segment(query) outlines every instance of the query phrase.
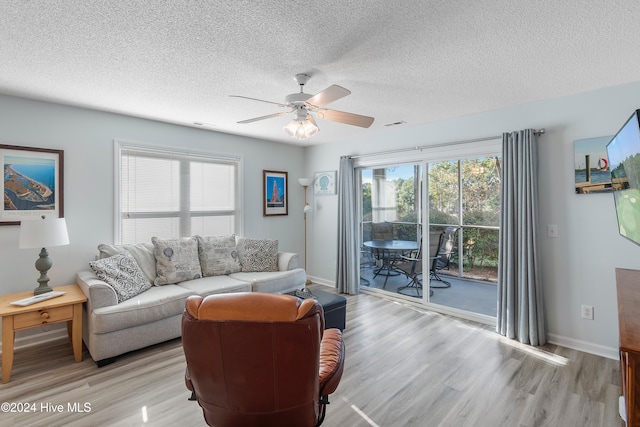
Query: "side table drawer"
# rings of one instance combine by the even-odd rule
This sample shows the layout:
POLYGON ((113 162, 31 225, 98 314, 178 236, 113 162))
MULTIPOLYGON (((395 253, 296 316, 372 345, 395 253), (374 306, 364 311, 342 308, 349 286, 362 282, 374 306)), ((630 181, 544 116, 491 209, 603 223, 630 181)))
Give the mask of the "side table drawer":
POLYGON ((49 308, 36 311, 14 315, 14 330, 33 327, 50 323, 54 323, 67 320, 72 320, 73 316, 73 305, 49 308))

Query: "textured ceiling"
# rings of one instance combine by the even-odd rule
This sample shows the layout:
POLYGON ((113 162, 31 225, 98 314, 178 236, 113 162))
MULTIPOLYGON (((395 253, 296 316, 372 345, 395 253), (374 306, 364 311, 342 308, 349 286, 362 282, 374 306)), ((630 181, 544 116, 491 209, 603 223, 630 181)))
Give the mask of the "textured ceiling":
POLYGON ((199 122, 209 129, 295 144, 331 143, 394 129, 386 124, 403 121, 409 126, 626 83, 640 80, 640 2, 636 0, 514 0, 318 1, 314 2, 189 0, 86 1, 0 0, 0 93, 50 101, 188 125, 199 122), (303 143, 288 137, 281 129, 291 118, 286 116, 247 124, 235 122, 281 111, 276 105, 228 97, 232 94, 279 102, 298 89, 293 75, 304 72, 313 76, 304 90, 312 95, 335 83, 353 92, 327 107, 375 117, 375 123, 367 129, 319 120, 320 133, 303 143))

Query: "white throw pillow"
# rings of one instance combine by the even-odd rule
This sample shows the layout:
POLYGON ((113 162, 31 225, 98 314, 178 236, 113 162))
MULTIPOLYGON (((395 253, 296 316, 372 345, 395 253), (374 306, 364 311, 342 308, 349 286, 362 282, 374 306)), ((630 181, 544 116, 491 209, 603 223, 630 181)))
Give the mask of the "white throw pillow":
POLYGON ((241 271, 241 266, 236 246, 236 240, 235 235, 230 235, 226 236, 220 236, 206 237, 196 236, 198 243, 198 254, 203 277, 219 275, 226 275, 241 271))
POLYGON ((98 278, 104 281, 112 287, 117 294, 117 298, 119 303, 131 298, 151 288, 152 285, 141 269, 133 256, 126 250, 111 257, 89 262, 90 267, 95 273, 98 278))
POLYGON ((161 285, 172 284, 195 279, 201 278, 202 276, 198 254, 198 243, 195 237, 169 239, 159 239, 156 237, 152 237, 152 242, 154 246, 154 252, 156 259, 156 274, 155 285, 161 285))
POLYGON ((239 238, 237 246, 243 272, 269 272, 278 271, 278 240, 260 239, 239 238))

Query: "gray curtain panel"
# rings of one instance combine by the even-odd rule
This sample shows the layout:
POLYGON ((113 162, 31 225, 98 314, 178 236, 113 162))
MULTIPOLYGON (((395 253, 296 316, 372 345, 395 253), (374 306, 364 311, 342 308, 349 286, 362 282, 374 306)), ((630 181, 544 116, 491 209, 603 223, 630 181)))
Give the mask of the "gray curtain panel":
POLYGON ((356 208, 356 193, 354 160, 344 155, 340 160, 338 187, 338 237, 337 260, 336 287, 339 292, 354 295, 359 293, 359 252, 358 248, 359 236, 359 231, 356 208))
POLYGON ((501 197, 501 209, 498 278, 497 332, 509 338, 518 340, 522 343, 538 346, 546 343, 546 339, 541 278, 537 262, 537 249, 536 240, 538 223, 537 212, 538 199, 537 190, 537 137, 534 130, 530 129, 503 134, 503 146, 502 150, 503 162, 501 197))

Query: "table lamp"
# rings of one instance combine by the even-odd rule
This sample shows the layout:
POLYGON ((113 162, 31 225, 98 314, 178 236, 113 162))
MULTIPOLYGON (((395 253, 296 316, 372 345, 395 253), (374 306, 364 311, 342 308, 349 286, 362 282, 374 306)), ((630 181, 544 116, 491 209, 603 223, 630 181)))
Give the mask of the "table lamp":
POLYGON ((36 248, 42 248, 39 255, 39 259, 35 262, 36 269, 40 272, 40 276, 37 281, 39 285, 34 291, 34 295, 45 293, 53 290, 48 284, 49 278, 46 274, 53 264, 47 253, 46 247, 68 245, 69 241, 65 218, 58 218, 48 219, 43 215, 41 219, 33 220, 24 220, 20 222, 19 249, 36 248))

